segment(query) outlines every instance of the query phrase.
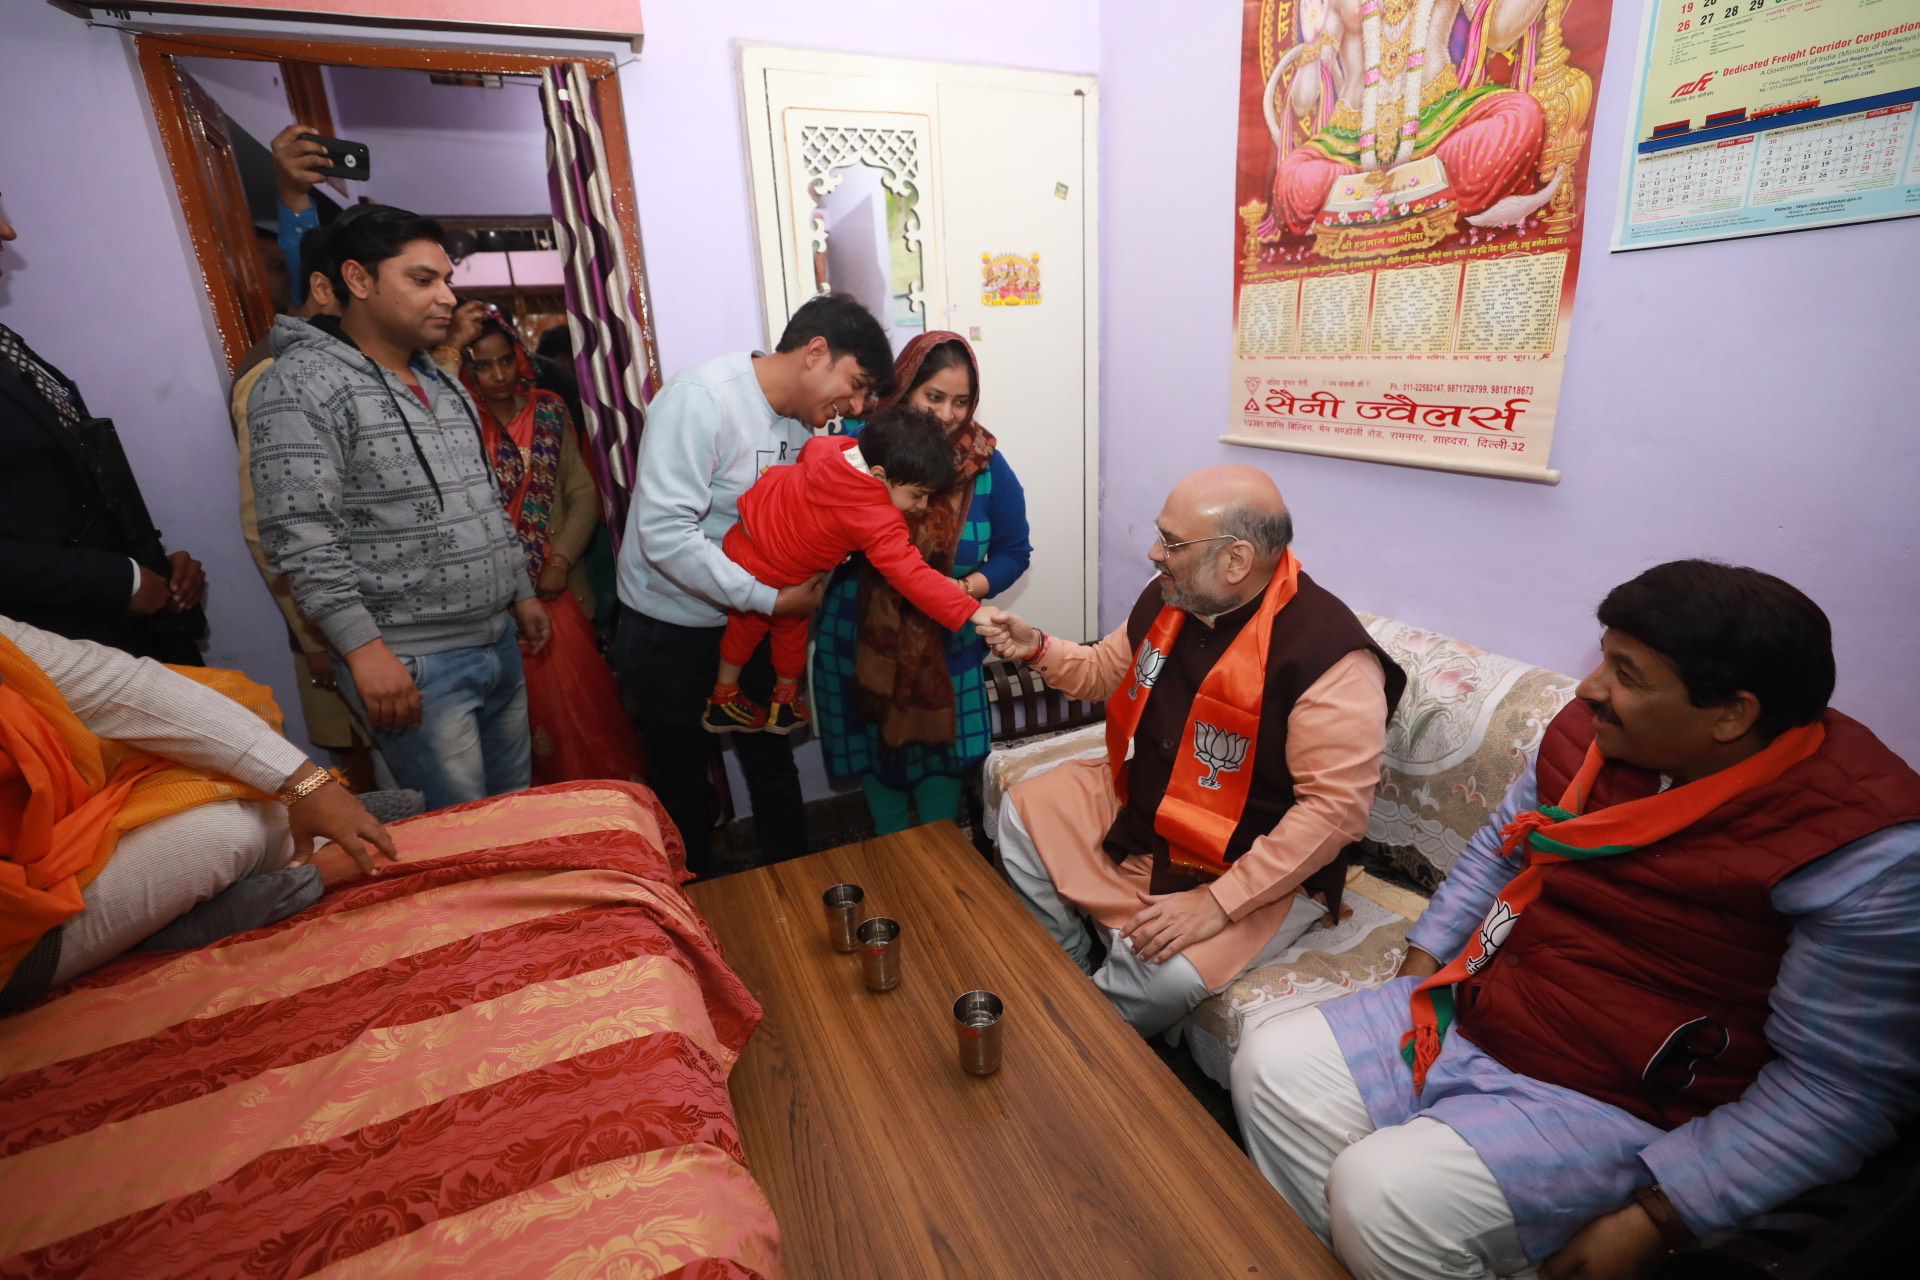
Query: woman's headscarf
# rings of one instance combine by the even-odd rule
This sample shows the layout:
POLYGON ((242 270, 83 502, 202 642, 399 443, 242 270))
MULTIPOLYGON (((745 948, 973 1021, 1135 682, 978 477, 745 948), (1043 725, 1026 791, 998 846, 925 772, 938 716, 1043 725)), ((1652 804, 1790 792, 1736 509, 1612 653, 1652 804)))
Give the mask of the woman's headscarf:
POLYGON ((523 545, 531 575, 536 581, 551 551, 549 523, 557 489, 564 433, 572 428, 563 401, 557 394, 536 387, 536 369, 520 334, 493 308, 476 342, 493 335, 504 336, 513 350, 521 390, 528 400, 521 410, 503 430, 482 397, 470 360, 463 359, 461 380, 479 407, 482 447, 494 473, 504 509, 523 545))
MULTIPOLYGON (((891 748, 913 743, 952 743, 955 739, 954 687, 946 665, 946 630, 908 602, 869 564, 862 570, 854 683, 855 712, 861 720, 881 725, 883 742, 891 748)), ((895 393, 879 406, 881 410, 905 401, 913 391, 920 369, 935 348, 952 341, 965 352, 973 394, 965 419, 947 431, 956 453, 956 477, 951 487, 930 501, 923 512, 907 515, 910 538, 932 567, 951 577, 958 540, 971 503, 977 477, 988 467, 997 441, 975 418, 979 395, 978 361, 964 337, 949 331, 930 331, 912 340, 895 361, 895 393)))

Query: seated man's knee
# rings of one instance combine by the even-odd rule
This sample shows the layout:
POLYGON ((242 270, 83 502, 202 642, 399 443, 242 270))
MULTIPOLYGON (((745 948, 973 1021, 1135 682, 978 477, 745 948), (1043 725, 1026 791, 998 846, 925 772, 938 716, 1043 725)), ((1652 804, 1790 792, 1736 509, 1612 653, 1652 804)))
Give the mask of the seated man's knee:
POLYGON ((1302 1088, 1320 1074, 1318 1059, 1325 1051, 1324 1042, 1331 1038, 1320 1010, 1310 1008, 1265 1019, 1243 1029, 1231 1066, 1230 1087, 1236 1110, 1252 1106, 1285 1110, 1304 1094, 1302 1088))
POLYGON ((1500 1189, 1466 1143, 1439 1121, 1418 1117, 1405 1124, 1382 1129, 1344 1149, 1333 1162, 1326 1183, 1332 1240, 1336 1252, 1356 1276, 1492 1276, 1524 1267, 1526 1259, 1511 1240, 1511 1217, 1500 1189))
POLYGON ((1174 955, 1159 965, 1142 962, 1133 953, 1131 942, 1108 929, 1109 948, 1107 960, 1093 976, 1093 980, 1125 1020, 1145 1038, 1162 1034, 1189 1014, 1209 992, 1199 972, 1184 955, 1174 955))

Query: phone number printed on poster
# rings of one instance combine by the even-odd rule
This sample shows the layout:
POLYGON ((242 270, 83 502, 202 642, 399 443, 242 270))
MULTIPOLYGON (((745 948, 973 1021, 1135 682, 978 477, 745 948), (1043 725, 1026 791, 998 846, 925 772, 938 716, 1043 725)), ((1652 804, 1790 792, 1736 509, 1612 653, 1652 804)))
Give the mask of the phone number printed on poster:
POLYGON ((1582 230, 1590 112, 1605 51, 1610 7, 1604 0, 1245 0, 1237 208, 1235 401, 1228 442, 1543 480, 1557 479, 1548 462, 1582 230))

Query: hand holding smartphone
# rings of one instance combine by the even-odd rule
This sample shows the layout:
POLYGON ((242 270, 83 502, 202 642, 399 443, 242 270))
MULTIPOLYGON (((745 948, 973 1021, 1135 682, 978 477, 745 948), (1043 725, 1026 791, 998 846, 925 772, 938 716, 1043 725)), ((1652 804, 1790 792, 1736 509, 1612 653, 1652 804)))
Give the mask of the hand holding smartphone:
POLYGON ((364 182, 370 175, 370 154, 367 144, 310 133, 300 135, 302 140, 322 145, 331 168, 326 177, 364 182))

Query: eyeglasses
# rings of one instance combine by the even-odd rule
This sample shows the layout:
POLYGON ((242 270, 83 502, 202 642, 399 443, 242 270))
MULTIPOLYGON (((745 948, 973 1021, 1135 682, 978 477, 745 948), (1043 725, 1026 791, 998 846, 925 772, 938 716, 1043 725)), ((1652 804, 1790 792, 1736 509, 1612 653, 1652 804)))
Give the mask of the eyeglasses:
POLYGON ((1200 543, 1222 540, 1237 540, 1237 535, 1223 534, 1174 542, 1168 542, 1163 532, 1156 530, 1157 539, 1163 550, 1169 556, 1175 551, 1183 547, 1200 543))

